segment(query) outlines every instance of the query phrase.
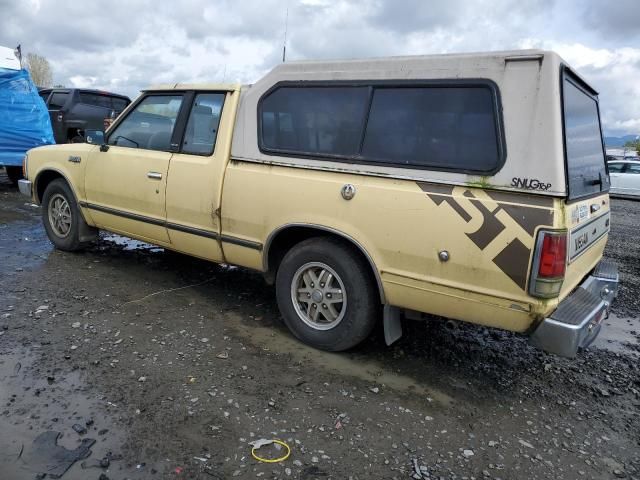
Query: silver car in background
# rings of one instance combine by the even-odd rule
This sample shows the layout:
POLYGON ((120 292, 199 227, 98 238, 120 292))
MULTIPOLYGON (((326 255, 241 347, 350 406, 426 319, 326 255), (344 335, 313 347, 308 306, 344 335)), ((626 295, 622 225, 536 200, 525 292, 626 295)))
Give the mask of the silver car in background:
POLYGON ((611 196, 634 198, 640 199, 640 160, 628 160, 617 160, 608 162, 611 183, 610 192, 611 196))

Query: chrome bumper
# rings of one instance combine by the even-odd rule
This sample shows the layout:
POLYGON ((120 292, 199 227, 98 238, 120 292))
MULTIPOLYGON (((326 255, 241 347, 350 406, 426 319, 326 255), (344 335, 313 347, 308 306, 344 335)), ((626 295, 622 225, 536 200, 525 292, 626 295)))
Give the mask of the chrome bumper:
POLYGON ((32 196, 32 182, 28 180, 24 179, 19 179, 18 182, 19 191, 24 195, 29 197, 30 199, 32 196))
POLYGON ((575 357, 579 349, 588 347, 595 339, 600 331, 602 321, 608 317, 609 306, 617 293, 619 278, 617 268, 614 263, 601 261, 592 274, 570 295, 562 301, 554 312, 540 323, 529 339, 531 344, 547 352, 571 358, 575 357))

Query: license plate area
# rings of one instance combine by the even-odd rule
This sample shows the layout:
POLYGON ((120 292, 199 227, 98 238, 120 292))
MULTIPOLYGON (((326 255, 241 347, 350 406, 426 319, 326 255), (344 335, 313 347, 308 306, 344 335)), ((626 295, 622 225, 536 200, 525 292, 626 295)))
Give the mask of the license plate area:
POLYGON ((610 212, 607 212, 572 230, 571 229, 569 243, 569 263, 574 260, 587 250, 592 245, 597 242, 600 238, 608 233, 610 229, 610 212))

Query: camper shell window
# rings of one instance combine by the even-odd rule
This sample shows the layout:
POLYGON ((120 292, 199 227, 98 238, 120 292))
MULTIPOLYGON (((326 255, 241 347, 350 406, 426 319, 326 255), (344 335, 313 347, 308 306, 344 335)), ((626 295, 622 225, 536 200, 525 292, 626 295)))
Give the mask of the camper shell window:
POLYGON ((564 68, 562 78, 562 88, 565 150, 568 191, 568 198, 571 200, 601 193, 609 190, 610 182, 606 166, 605 155, 600 122, 598 102, 596 94, 564 68))
POLYGON ((397 167, 451 171, 494 175, 503 166, 505 157, 505 147, 498 91, 494 83, 487 80, 424 82, 376 82, 343 84, 339 82, 316 84, 312 82, 284 82, 276 85, 261 98, 258 108, 258 138, 261 151, 268 154, 382 165, 397 167))

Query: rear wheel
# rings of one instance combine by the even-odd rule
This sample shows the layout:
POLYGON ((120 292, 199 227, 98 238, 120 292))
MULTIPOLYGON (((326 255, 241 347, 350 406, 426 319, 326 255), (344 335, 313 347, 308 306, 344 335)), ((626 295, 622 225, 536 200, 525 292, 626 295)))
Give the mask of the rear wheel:
POLYGON ((22 167, 12 166, 5 166, 6 172, 10 182, 14 185, 17 185, 18 181, 18 180, 22 178, 22 167))
POLYGON ((79 211, 73 194, 67 183, 61 179, 55 179, 47 186, 43 195, 42 208, 42 214, 43 222, 47 235, 56 248, 66 251, 75 251, 81 248, 82 245, 79 238, 79 223, 81 220, 79 211))
POLYGON ((324 350, 339 351, 348 349, 358 344, 369 335, 379 317, 380 307, 375 286, 369 266, 359 253, 341 241, 329 238, 313 238, 296 245, 285 256, 278 271, 276 281, 276 293, 279 307, 285 322, 294 335, 307 344, 324 350))

